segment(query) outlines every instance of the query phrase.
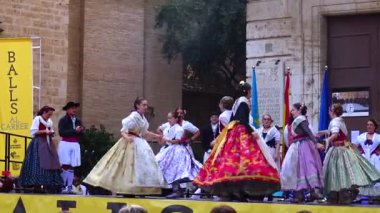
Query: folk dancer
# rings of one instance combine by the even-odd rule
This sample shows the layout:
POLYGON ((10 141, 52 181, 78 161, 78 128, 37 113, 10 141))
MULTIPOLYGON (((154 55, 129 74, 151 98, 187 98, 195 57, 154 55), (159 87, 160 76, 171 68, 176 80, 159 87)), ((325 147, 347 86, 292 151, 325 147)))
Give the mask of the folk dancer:
POLYGON ((58 153, 59 159, 62 169, 61 175, 63 182, 64 186, 63 193, 72 193, 72 187, 74 176, 74 171, 75 167, 79 167, 81 164, 81 154, 79 142, 79 136, 84 132, 84 127, 80 119, 76 116, 77 110, 81 103, 69 102, 62 108, 65 112, 66 110, 66 115, 62 117, 59 121, 59 133, 62 139, 59 143, 58 148, 58 153))

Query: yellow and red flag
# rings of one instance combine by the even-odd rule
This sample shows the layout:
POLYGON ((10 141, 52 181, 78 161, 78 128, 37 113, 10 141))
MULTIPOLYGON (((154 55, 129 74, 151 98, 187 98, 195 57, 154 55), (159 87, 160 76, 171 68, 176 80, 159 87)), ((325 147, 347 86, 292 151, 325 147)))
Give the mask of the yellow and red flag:
MULTIPOLYGON (((290 103, 289 105, 290 89, 290 68, 288 67, 285 74, 285 80, 284 97, 283 116, 283 131, 285 130, 285 126, 286 126, 289 119, 290 103)), ((283 136, 282 144, 282 148, 281 152, 282 154, 282 158, 280 159, 284 159, 285 153, 286 155, 287 148, 285 144, 285 141, 283 136)))

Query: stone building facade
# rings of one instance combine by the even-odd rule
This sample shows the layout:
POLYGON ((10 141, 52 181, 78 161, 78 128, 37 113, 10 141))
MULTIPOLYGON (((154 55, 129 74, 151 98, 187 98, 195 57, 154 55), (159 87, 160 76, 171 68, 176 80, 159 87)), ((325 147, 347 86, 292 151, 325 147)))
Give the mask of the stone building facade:
MULTIPOLYGON (((323 72, 325 65, 329 65, 329 73, 330 77, 329 86, 332 91, 340 88, 344 89, 358 87, 368 87, 370 91, 370 117, 380 118, 379 107, 379 95, 380 88, 374 82, 380 80, 379 67, 374 61, 378 61, 376 50, 372 50, 370 45, 365 42, 367 37, 372 42, 380 39, 369 34, 369 29, 378 30, 378 20, 375 16, 380 12, 380 2, 376 0, 249 0, 247 7, 247 43, 246 47, 247 55, 247 78, 251 77, 250 67, 257 65, 258 60, 263 64, 274 64, 279 61, 282 67, 279 71, 283 72, 285 67, 291 67, 291 103, 302 102, 308 106, 309 110, 308 115, 315 129, 318 127, 318 116, 320 109, 320 98, 323 79, 323 72), (370 57, 376 56, 374 60, 359 60, 368 49, 370 57), (376 18, 374 26, 365 28, 367 22, 362 17, 371 19, 376 18), (350 59, 353 64, 363 62, 362 66, 355 66, 350 63, 350 59), (365 72, 372 66, 371 71, 365 72), (342 33, 335 36, 335 32, 342 33), (357 37, 359 34, 365 37, 357 37)), ((347 118, 349 129, 364 130, 367 117, 347 118)))
MULTIPOLYGON (((48 104, 54 106, 57 110, 53 119, 57 125, 57 118, 65 113, 60 109, 66 102, 72 100, 81 102, 81 116, 87 126, 101 124, 118 137, 118 133, 121 126, 121 119, 128 115, 133 106, 134 99, 138 96, 145 96, 153 108, 155 116, 151 120, 151 128, 155 129, 159 123, 166 121, 166 113, 182 103, 182 65, 180 60, 168 64, 161 56, 161 44, 159 38, 161 32, 154 29, 154 19, 155 9, 164 1, 150 0, 137 0, 129 1, 109 0, 105 1, 99 0, 0 0, 0 15, 1 27, 5 31, 0 33, 0 37, 22 37, 37 36, 42 38, 42 72, 41 105, 48 104)), ((38 71, 33 76, 37 78, 38 71)), ((35 104, 34 111, 38 110, 35 104)))

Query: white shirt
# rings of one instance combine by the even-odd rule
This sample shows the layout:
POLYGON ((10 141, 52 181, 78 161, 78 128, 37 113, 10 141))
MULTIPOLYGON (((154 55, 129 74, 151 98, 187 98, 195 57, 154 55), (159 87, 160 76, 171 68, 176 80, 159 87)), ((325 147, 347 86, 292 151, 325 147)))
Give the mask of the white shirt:
POLYGON ((178 124, 174 124, 173 126, 167 126, 163 131, 163 136, 168 139, 171 140, 180 140, 182 137, 184 133, 184 129, 178 124))
POLYGON ((74 116, 71 117, 73 128, 74 130, 76 128, 75 124, 76 120, 76 117, 74 116))
POLYGON ((230 119, 232 115, 232 110, 226 110, 219 115, 219 120, 220 124, 224 127, 226 127, 230 121, 230 119))
POLYGON ((367 160, 370 160, 372 152, 380 145, 380 135, 376 133, 373 134, 372 140, 373 144, 371 145, 367 144, 367 146, 365 143, 367 139, 367 132, 361 134, 357 137, 356 141, 351 142, 359 147, 359 144, 362 148, 364 152, 363 155, 367 160))
MULTIPOLYGON (((190 132, 194 134, 200 130, 194 125, 190 122, 185 120, 183 120, 181 125, 184 130, 185 131, 186 131, 190 132)), ((167 122, 159 126, 159 128, 162 132, 163 131, 169 126, 170 126, 169 122, 167 122)))
POLYGON ((218 126, 218 124, 211 124, 212 130, 215 134, 216 133, 218 126))
MULTIPOLYGON (((53 123, 51 119, 50 118, 46 121, 41 117, 43 116, 36 116, 33 120, 30 130, 32 137, 35 137, 36 134, 39 129, 39 125, 42 123, 48 130, 50 127, 50 131, 54 132, 53 127, 53 123)), ((50 143, 50 136, 48 135, 46 135, 46 140, 47 138, 48 143, 50 143)))
POLYGON ((149 127, 149 124, 145 116, 139 114, 138 112, 134 111, 130 113, 130 115, 122 120, 122 127, 121 132, 128 132, 131 130, 138 131, 133 133, 135 133, 141 136, 143 134, 147 132, 149 127))
MULTIPOLYGON (((266 142, 272 140, 274 138, 276 142, 281 140, 281 135, 280 133, 275 126, 271 126, 273 127, 270 127, 268 131, 266 132, 267 134, 264 140, 266 142)), ((258 130, 258 131, 261 137, 264 131, 264 127, 260 127, 258 130)))

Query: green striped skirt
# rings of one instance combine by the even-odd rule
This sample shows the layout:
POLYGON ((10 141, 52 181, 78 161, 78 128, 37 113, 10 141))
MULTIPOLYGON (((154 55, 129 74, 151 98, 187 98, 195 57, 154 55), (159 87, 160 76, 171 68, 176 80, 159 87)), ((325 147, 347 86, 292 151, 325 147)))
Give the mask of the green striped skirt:
POLYGON ((373 186, 376 182, 380 180, 380 174, 372 164, 366 159, 355 149, 348 145, 349 146, 331 147, 326 155, 323 168, 325 177, 324 179, 325 193, 327 194, 332 191, 336 192, 345 189, 349 189, 367 186, 373 186))

